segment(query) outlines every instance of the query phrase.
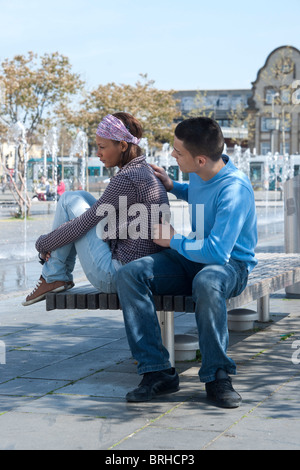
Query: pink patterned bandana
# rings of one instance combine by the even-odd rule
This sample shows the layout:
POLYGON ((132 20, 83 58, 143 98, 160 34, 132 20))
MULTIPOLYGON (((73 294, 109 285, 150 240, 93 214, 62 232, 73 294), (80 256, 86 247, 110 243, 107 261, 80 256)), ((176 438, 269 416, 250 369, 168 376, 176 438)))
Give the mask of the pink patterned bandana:
POLYGON ((97 136, 107 139, 119 141, 124 141, 138 145, 140 141, 137 137, 133 136, 125 126, 123 122, 114 116, 110 114, 105 116, 98 126, 96 133, 97 136))

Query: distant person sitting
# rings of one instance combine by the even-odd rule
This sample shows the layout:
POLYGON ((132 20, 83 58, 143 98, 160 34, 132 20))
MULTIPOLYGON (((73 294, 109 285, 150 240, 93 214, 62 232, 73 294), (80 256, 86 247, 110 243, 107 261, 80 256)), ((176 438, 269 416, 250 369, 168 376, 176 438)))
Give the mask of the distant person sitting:
POLYGON ((46 177, 43 175, 41 178, 41 184, 43 188, 45 197, 45 200, 49 200, 53 197, 52 196, 50 189, 50 184, 46 177))

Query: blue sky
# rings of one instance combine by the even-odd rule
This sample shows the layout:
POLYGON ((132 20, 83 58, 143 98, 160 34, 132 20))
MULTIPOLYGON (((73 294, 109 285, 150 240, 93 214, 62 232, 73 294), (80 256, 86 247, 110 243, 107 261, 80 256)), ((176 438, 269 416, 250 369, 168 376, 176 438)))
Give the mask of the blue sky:
POLYGON ((300 17, 300 0, 294 0, 254 0, 247 2, 240 0, 214 0, 210 1, 194 0, 50 0, 0 0, 0 61, 31 50, 39 54, 56 51, 68 56, 75 72, 80 73, 90 88, 110 82, 134 84, 138 79, 140 73, 147 73, 149 78, 153 79, 159 89, 195 89, 250 88, 259 68, 263 66, 268 54, 278 46, 290 44, 300 49, 299 21, 300 17))

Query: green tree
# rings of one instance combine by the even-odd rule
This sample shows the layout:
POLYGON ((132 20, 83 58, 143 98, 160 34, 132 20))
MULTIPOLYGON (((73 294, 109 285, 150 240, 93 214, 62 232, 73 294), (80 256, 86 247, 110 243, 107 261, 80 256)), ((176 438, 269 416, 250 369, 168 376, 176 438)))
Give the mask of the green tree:
POLYGON ((227 116, 230 122, 230 127, 235 130, 235 134, 232 138, 233 142, 238 145, 241 146, 245 138, 244 129, 248 129, 248 135, 247 140, 252 137, 254 131, 252 122, 250 116, 247 112, 247 108, 241 102, 233 109, 232 107, 227 114, 227 116))
POLYGON ((75 127, 80 128, 86 132, 90 138, 90 142, 94 142, 96 128, 103 117, 107 114, 111 114, 118 111, 123 111, 131 114, 141 121, 144 129, 144 137, 147 137, 150 145, 159 145, 163 142, 168 142, 173 139, 174 125, 174 119, 179 115, 176 101, 174 98, 174 91, 170 91, 160 90, 154 87, 154 81, 148 79, 147 75, 140 75, 141 79, 137 81, 135 85, 109 83, 105 85, 100 85, 95 89, 85 94, 84 98, 80 103, 80 107, 76 112, 68 106, 61 107, 61 115, 64 120, 75 127))
POLYGON ((0 69, 0 78, 2 94, 0 117, 1 115, 1 122, 7 127, 18 121, 22 122, 27 130, 27 139, 31 144, 40 127, 49 125, 53 120, 62 102, 70 102, 71 98, 82 88, 83 83, 80 79, 79 75, 72 72, 69 60, 66 56, 61 55, 57 52, 48 54, 39 57, 31 51, 26 55, 17 55, 12 59, 5 59, 2 63, 0 69))
POLYGON ((207 91, 203 91, 197 90, 197 91, 193 100, 193 107, 187 112, 185 117, 187 118, 191 118, 201 116, 205 116, 211 118, 215 117, 214 116, 214 110, 211 106, 207 104, 207 91))
MULTIPOLYGON (((0 66, 0 128, 3 142, 7 137, 7 131, 12 129, 13 124, 20 123, 26 128, 26 139, 29 149, 31 144, 36 143, 39 139, 39 130, 42 132, 54 122, 59 108, 62 102, 70 102, 73 97, 83 85, 78 74, 72 73, 71 66, 68 58, 56 52, 39 56, 30 51, 26 55, 17 55, 12 59, 5 59, 0 66)), ((16 157, 18 164, 18 170, 15 176, 15 186, 13 194, 19 204, 19 212, 22 213, 25 202, 29 213, 30 202, 27 196, 22 196, 24 184, 24 156, 22 152, 22 146, 18 146, 16 157)))

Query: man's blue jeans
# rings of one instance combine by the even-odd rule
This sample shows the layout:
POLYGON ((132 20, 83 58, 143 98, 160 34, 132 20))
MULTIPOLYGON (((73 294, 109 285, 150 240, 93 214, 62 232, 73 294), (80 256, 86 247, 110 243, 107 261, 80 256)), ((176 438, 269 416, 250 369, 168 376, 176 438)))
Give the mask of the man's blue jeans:
POLYGON ((195 313, 199 336, 199 345, 202 356, 202 364, 199 373, 201 382, 209 382, 215 380, 216 371, 220 368, 231 374, 236 374, 236 364, 227 356, 228 338, 226 299, 239 295, 246 287, 248 276, 247 268, 245 263, 231 259, 227 265, 205 265, 189 261, 173 249, 166 249, 156 254, 145 257, 132 262, 120 268, 115 277, 117 289, 122 307, 129 344, 134 357, 138 362, 138 373, 143 374, 147 372, 167 369, 171 367, 168 352, 162 343, 160 328, 152 295, 174 294, 172 295, 192 295, 195 302, 195 313))

